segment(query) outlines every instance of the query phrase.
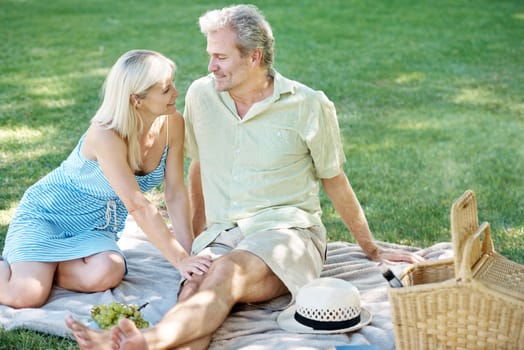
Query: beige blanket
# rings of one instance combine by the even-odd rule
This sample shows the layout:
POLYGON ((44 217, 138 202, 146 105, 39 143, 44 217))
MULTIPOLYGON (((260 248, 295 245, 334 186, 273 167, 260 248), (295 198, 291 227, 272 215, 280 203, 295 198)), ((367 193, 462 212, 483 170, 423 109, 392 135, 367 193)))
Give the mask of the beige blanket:
MULTIPOLYGON (((289 333, 280 329, 276 321, 279 312, 269 310, 276 305, 286 303, 288 298, 283 297, 259 306, 240 306, 235 308, 221 328, 214 334, 210 349, 254 349, 258 350, 317 349, 332 349, 338 345, 374 344, 381 349, 394 349, 394 337, 387 294, 387 285, 375 263, 366 258, 359 246, 345 242, 330 242, 328 246, 328 257, 321 275, 340 278, 352 282, 360 290, 363 304, 373 315, 372 323, 355 333, 331 335, 310 335, 289 333)), ((160 254, 133 222, 129 222, 119 244, 127 256, 129 272, 124 281, 115 289, 97 293, 76 293, 57 288, 53 289, 49 302, 43 308, 18 310, 0 305, 0 326, 8 330, 24 328, 66 337, 72 336, 62 320, 68 313, 81 320, 89 321, 89 310, 94 304, 108 303, 114 300, 129 303, 141 304, 150 302, 143 310, 144 317, 154 324, 158 322, 166 311, 176 302, 179 274, 160 254)), ((440 243, 425 249, 381 243, 385 247, 396 247, 417 253, 431 260, 450 257, 452 253, 451 243, 440 243)), ((408 266, 404 264, 394 265, 392 270, 399 274, 408 266)))

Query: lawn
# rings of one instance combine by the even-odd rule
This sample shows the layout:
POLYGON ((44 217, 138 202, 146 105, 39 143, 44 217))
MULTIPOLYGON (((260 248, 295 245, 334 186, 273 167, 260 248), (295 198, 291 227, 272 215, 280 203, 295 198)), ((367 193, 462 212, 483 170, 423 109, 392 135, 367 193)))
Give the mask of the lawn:
MULTIPOLYGON (((276 40, 276 69, 283 74, 324 92, 336 105, 347 158, 345 169, 366 213, 376 239, 421 247, 450 240, 449 212, 452 202, 468 188, 476 192, 480 220, 490 222, 497 252, 524 264, 524 6, 521 1, 462 0, 420 1, 396 0, 329 0, 321 2, 305 0, 254 0, 272 24, 276 40)), ((155 1, 1 0, 0 5, 0 230, 0 248, 15 209, 25 189, 59 164, 66 157, 86 128, 98 105, 100 87, 112 63, 125 51, 137 48, 157 50, 174 59, 178 66, 176 83, 180 93, 178 108, 183 110, 183 97, 190 82, 208 71, 205 40, 198 30, 197 19, 205 10, 229 4, 223 1, 199 1, 161 0, 155 1)), ((73 343, 27 331, 0 332, 0 349, 74 349, 73 343)), ((331 240, 354 241, 322 194, 324 218, 331 240)))

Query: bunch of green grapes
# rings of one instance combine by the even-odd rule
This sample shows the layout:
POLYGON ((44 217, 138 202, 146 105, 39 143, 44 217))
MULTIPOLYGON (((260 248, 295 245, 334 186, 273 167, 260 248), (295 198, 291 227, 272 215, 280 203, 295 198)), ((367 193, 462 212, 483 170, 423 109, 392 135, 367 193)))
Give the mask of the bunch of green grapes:
POLYGON ((133 304, 125 304, 113 301, 109 304, 102 304, 93 306, 90 313, 92 318, 98 325, 102 329, 106 330, 117 324, 121 318, 127 318, 133 321, 138 328, 145 328, 149 326, 149 322, 143 319, 140 310, 149 303, 140 306, 133 304))

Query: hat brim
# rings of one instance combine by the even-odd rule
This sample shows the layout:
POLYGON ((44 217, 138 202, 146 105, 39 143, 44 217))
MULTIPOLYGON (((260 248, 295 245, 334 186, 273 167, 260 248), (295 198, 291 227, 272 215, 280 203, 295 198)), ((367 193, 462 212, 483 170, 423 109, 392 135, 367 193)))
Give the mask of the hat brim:
POLYGON ((355 331, 365 326, 371 322, 372 318, 371 313, 367 310, 363 308, 361 309, 360 322, 356 325, 344 329, 328 330, 316 330, 310 327, 304 325, 295 320, 294 316, 296 309, 296 304, 295 304, 280 313, 277 319, 279 326, 283 329, 290 332, 299 333, 329 334, 338 333, 346 333, 355 331))

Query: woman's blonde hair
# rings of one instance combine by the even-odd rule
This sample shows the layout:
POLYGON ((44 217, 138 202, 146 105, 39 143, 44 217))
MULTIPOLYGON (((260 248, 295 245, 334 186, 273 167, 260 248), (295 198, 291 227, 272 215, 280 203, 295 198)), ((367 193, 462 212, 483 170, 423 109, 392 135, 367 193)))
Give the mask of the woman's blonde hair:
POLYGON ((105 81, 103 88, 103 97, 101 105, 91 121, 107 129, 113 130, 117 133, 126 141, 128 150, 128 162, 133 171, 140 171, 141 161, 141 155, 138 138, 142 128, 142 121, 131 100, 131 96, 134 95, 139 98, 144 98, 152 86, 159 82, 164 81, 169 74, 174 74, 176 67, 174 62, 157 52, 146 50, 133 50, 125 53, 118 59, 111 69, 105 81))

